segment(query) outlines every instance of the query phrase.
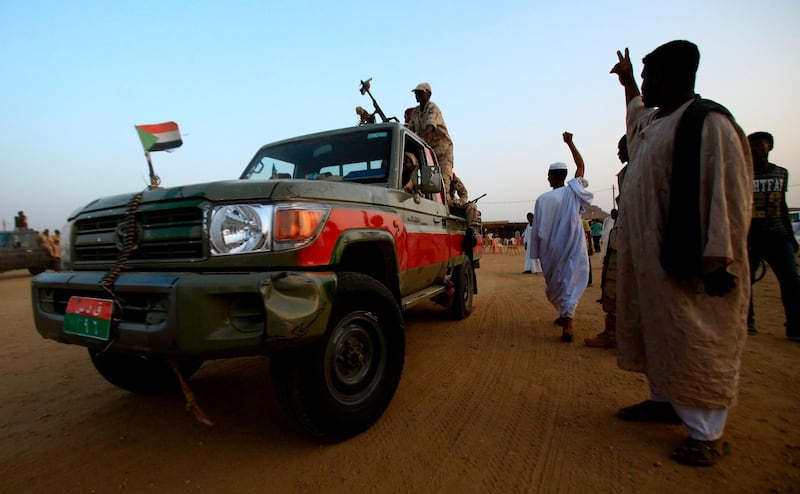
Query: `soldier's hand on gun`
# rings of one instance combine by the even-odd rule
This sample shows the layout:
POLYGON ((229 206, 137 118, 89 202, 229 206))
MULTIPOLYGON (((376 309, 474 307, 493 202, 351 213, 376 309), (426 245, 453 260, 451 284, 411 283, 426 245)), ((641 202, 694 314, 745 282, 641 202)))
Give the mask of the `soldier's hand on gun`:
POLYGON ((569 144, 571 143, 573 138, 573 134, 568 132, 564 132, 562 135, 563 139, 565 143, 569 144))
POLYGON ((634 79, 632 66, 629 53, 629 49, 626 47, 624 51, 624 55, 619 51, 617 51, 618 62, 614 65, 610 71, 610 73, 614 73, 618 75, 621 84, 624 85, 628 82, 634 79))

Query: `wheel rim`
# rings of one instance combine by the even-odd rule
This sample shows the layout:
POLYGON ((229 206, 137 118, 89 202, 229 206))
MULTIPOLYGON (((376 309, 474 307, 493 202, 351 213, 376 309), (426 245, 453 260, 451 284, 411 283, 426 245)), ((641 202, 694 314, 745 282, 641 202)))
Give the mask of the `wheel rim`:
POLYGON ((377 319, 371 312, 353 312, 340 321, 333 331, 327 345, 325 355, 325 382, 330 393, 340 403, 350 405, 358 404, 371 395, 377 386, 385 368, 386 342, 377 319))

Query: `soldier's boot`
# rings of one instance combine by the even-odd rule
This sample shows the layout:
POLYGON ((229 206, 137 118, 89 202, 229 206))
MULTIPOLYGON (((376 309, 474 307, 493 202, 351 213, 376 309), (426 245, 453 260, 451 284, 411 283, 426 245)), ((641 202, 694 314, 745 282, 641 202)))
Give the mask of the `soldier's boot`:
POLYGON ((615 321, 615 317, 610 314, 607 314, 605 320, 605 329, 592 338, 585 338, 585 345, 590 347, 601 348, 616 348, 615 321))

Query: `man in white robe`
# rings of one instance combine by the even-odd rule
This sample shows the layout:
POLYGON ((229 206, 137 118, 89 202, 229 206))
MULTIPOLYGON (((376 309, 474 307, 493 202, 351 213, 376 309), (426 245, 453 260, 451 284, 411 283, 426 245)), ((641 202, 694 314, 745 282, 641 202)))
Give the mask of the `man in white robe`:
POLYGON ((588 184, 584 178, 584 161, 572 142, 572 134, 564 131, 563 138, 571 151, 577 166, 575 177, 565 184, 567 173, 567 165, 560 162, 551 164, 548 173, 548 180, 553 190, 542 194, 536 201, 534 213, 534 223, 530 232, 528 257, 532 259, 540 259, 546 285, 545 292, 548 299, 558 311, 559 316, 556 322, 562 326, 562 341, 569 342, 573 341, 573 321, 578 302, 587 285, 589 277, 589 262, 583 225, 581 215, 593 199, 593 194, 584 189, 588 184))
POLYGON ((613 228, 617 217, 618 211, 617 209, 612 209, 609 216, 604 219, 603 224, 603 229, 600 240, 600 258, 604 260, 607 252, 608 241, 611 231, 613 228))
POLYGON ((699 56, 698 48, 688 41, 673 41, 661 46, 645 57, 641 96, 635 80, 627 48, 611 72, 617 74, 625 90, 627 105, 627 134, 630 159, 620 197, 620 214, 618 219, 617 342, 619 367, 647 374, 650 399, 617 411, 620 420, 684 424, 689 438, 671 454, 675 461, 696 466, 712 466, 728 449, 722 438, 729 408, 736 402, 740 358, 746 336, 746 319, 750 287, 746 240, 751 210, 752 169, 746 136, 722 107, 716 107, 701 119, 681 118, 713 103, 699 98, 693 91, 699 56), (673 213, 687 204, 693 204, 682 215, 673 213), (695 128, 691 136, 682 130, 687 128, 695 128), (692 223, 697 225, 696 229, 681 226, 692 223))
POLYGON ((541 275, 542 273, 541 264, 539 259, 533 259, 529 257, 530 246, 529 242, 530 234, 534 221, 534 215, 532 212, 528 212, 526 216, 528 223, 526 226, 522 236, 522 240, 524 244, 525 250, 524 270, 522 274, 532 274, 541 275))

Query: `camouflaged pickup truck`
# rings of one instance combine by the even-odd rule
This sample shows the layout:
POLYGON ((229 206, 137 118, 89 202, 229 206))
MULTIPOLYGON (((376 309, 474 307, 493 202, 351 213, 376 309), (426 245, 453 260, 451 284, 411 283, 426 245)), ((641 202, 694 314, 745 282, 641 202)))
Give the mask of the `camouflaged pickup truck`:
POLYGON ((94 366, 109 383, 136 393, 178 385, 177 368, 186 380, 208 359, 269 354, 274 392, 286 413, 315 437, 338 441, 362 432, 375 422, 390 403, 402 373, 405 349, 403 309, 430 299, 444 306, 441 310, 458 319, 470 316, 476 287, 474 270, 481 257, 480 224, 467 225, 465 211, 447 207, 434 154, 414 133, 394 122, 341 129, 281 141, 261 148, 237 180, 167 188, 150 188, 142 192, 98 199, 72 213, 62 234, 62 271, 41 273, 32 280, 32 304, 37 331, 45 338, 86 347, 94 366), (412 192, 402 189, 404 153, 412 152, 420 164, 412 177, 412 192))

